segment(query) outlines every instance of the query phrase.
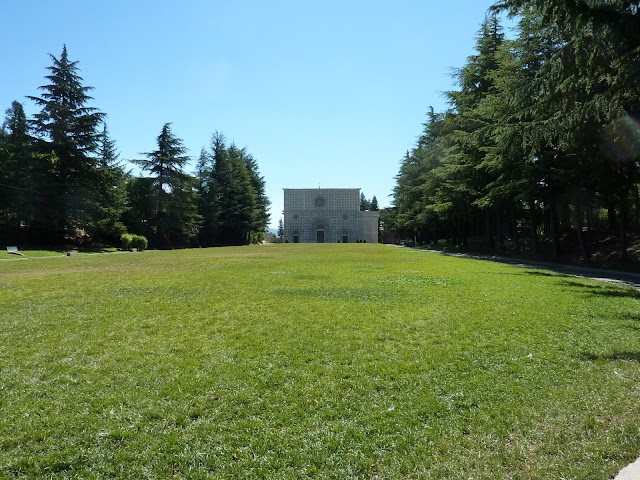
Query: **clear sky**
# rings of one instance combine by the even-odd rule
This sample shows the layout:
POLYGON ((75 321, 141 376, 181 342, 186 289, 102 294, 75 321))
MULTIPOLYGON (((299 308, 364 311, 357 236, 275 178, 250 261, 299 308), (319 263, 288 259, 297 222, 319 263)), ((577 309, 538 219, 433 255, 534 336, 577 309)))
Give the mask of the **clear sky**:
POLYGON ((174 134, 183 140, 194 160, 209 143, 212 132, 218 129, 239 147, 245 147, 256 158, 271 201, 271 225, 276 227, 283 208, 283 188, 360 188, 368 198, 376 195, 381 207, 388 206, 401 158, 416 142, 429 105, 440 111, 447 107, 442 92, 454 88, 451 71, 464 65, 466 58, 474 52, 475 36, 493 0, 386 0, 326 0, 320 1, 290 0, 111 0, 107 1, 43 0, 3 1, 0 19, 0 109, 6 110, 14 99, 24 103, 28 116, 36 109, 25 97, 38 94, 51 61, 49 53, 59 56, 65 43, 71 60, 77 61, 85 85, 94 87, 91 105, 108 115, 107 124, 123 160, 141 158, 140 152, 152 151, 163 124, 171 121, 174 134))

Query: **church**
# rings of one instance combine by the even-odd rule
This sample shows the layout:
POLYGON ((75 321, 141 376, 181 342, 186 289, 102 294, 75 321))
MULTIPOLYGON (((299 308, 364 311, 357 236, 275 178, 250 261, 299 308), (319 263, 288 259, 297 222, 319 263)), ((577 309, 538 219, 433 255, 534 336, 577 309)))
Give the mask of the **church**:
POLYGON ((378 243, 378 229, 379 211, 360 211, 360 188, 332 189, 290 189, 284 188, 284 236, 287 242, 294 243, 351 243, 362 241, 369 243, 378 243))

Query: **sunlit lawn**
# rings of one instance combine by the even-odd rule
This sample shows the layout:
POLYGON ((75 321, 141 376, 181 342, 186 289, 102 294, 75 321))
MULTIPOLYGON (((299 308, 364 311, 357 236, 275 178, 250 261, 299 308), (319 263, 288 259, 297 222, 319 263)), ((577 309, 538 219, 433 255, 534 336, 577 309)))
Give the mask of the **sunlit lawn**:
POLYGON ((640 291, 493 263, 372 244, 286 245, 38 258, 0 262, 0 478, 270 478, 607 479, 640 454, 640 291))

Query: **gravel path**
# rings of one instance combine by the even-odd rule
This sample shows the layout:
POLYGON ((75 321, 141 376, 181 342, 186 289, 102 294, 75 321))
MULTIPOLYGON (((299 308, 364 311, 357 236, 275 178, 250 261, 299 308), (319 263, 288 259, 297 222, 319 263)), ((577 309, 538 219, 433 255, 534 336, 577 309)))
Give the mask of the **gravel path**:
POLYGON ((450 253, 433 250, 420 250, 425 252, 441 254, 447 256, 452 256, 476 259, 509 264, 526 268, 542 269, 569 276, 592 279, 615 284, 634 288, 640 290, 640 274, 572 265, 568 265, 524 259, 519 259, 497 256, 468 254, 450 253))

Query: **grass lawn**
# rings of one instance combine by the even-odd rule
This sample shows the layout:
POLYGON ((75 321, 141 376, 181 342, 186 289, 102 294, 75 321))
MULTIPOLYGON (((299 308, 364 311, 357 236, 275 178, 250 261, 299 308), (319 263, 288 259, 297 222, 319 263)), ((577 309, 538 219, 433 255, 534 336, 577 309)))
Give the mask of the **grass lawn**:
POLYGON ((207 478, 608 479, 640 454, 640 291, 499 264, 371 244, 285 245, 76 256, 0 262, 0 478, 207 478))
MULTIPOLYGON (((5 251, 1 251, 0 256, 0 260, 14 260, 18 258, 26 259, 29 258, 50 257, 55 256, 63 256, 67 255, 68 249, 59 248, 54 250, 50 249, 41 249, 28 247, 19 249, 21 255, 11 254, 5 251)), ((119 250, 110 246, 105 248, 95 248, 74 250, 76 254, 80 254, 113 253, 119 250)))

